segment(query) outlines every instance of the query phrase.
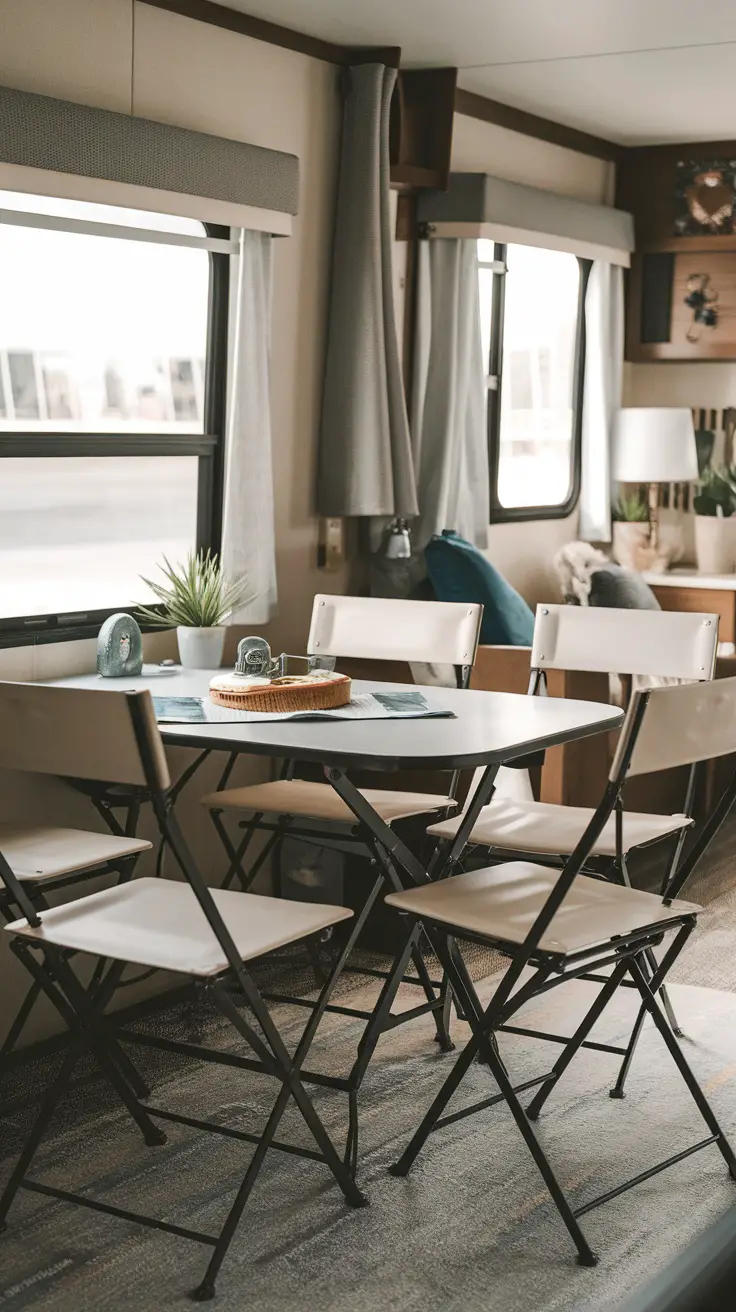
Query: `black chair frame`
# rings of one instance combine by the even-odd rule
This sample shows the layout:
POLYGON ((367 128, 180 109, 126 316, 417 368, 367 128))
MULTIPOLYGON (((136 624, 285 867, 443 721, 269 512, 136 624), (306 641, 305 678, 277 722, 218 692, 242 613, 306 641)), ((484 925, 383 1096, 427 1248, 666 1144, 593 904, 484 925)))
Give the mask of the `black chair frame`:
MULTIPOLYGON (((141 697, 148 694, 127 694, 129 708, 148 782, 147 791, 163 838, 183 871, 228 962, 228 970, 201 985, 207 995, 255 1054, 249 1057, 145 1035, 146 1045, 190 1054, 201 1060, 264 1073, 276 1079, 281 1087, 263 1130, 258 1135, 147 1104, 126 1073, 129 1064, 121 1042, 144 1040, 119 1026, 105 1013, 127 963, 111 961, 94 991, 84 988, 70 965, 68 952, 40 939, 15 937, 13 950, 68 1026, 71 1040, 57 1077, 44 1098, 38 1116, 0 1198, 0 1229, 4 1229, 9 1209, 20 1188, 76 1204, 209 1246, 213 1251, 203 1279, 192 1295, 199 1301, 213 1298, 217 1276, 269 1148, 327 1164, 348 1205, 360 1207, 368 1202, 325 1129, 304 1086, 303 1064, 344 964, 364 923, 364 915, 357 917, 351 934, 322 988, 293 1055, 288 1052, 247 963, 243 962, 196 864, 172 810, 171 798, 159 785, 141 697), (27 1175, 40 1144, 83 1050, 92 1055, 149 1146, 165 1145, 167 1135, 153 1122, 163 1119, 256 1145, 240 1187, 217 1234, 208 1234, 34 1180, 27 1175), (311 1149, 276 1140, 276 1132, 288 1104, 293 1099, 317 1146, 311 1149), (245 1017, 233 998, 234 993, 253 1016, 255 1025, 245 1017)), ((0 877, 31 927, 42 923, 37 909, 6 863, 0 863, 0 877)))

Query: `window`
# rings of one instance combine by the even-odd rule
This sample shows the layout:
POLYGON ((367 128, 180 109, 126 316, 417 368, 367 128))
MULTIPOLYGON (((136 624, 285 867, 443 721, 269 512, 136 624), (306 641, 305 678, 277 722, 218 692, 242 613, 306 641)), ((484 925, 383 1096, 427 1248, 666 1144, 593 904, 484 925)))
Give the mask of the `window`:
POLYGON ((178 561, 194 548, 219 547, 230 233, 191 220, 88 203, 0 192, 0 641, 0 645, 29 640, 29 632, 47 640, 95 632, 105 615, 153 599, 139 575, 151 576, 163 555, 178 561))
POLYGON ((483 358, 489 363, 486 385, 492 521, 566 516, 575 506, 579 490, 580 437, 584 351, 584 291, 590 264, 571 254, 516 244, 505 245, 482 239, 478 243, 483 358))

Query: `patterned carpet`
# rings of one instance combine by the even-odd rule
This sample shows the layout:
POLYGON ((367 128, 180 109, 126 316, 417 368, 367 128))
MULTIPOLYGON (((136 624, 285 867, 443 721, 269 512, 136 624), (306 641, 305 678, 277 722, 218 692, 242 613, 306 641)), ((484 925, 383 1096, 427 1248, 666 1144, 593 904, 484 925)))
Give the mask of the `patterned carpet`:
MULTIPOLYGON (((438 1053, 426 1018, 383 1037, 361 1095, 361 1181, 373 1205, 357 1212, 347 1208, 322 1165, 276 1153, 270 1154, 219 1279, 216 1306, 222 1312, 384 1312, 613 1312, 624 1298, 736 1201, 736 1191, 716 1148, 711 1147, 585 1217, 582 1224, 601 1261, 593 1271, 577 1267, 572 1245, 508 1112, 502 1105, 448 1127, 431 1138, 407 1181, 387 1173, 454 1059, 438 1053)), ((202 1275, 208 1252, 193 1244, 27 1192, 19 1196, 0 1244, 0 1308, 44 1312, 144 1312, 187 1307, 187 1295, 202 1275)), ((170 1125, 168 1146, 147 1150, 124 1115, 96 1084, 78 1092, 36 1162, 35 1177, 207 1231, 218 1224, 247 1167, 248 1146, 170 1125)), ((545 1145, 575 1205, 703 1136, 702 1124, 659 1038, 646 1028, 625 1102, 607 1098, 616 1058, 591 1052, 580 1054, 538 1123, 545 1145)), ((242 1128, 258 1128, 276 1095, 271 1080, 230 1069, 194 1065, 145 1050, 139 1062, 155 1083, 155 1102, 242 1128)), ((724 1122, 736 1138, 736 995, 680 985, 672 993, 687 1034, 686 1052, 724 1122)), ((309 1060, 312 1068, 342 1073, 355 1049, 359 1027, 343 1016, 327 1018, 309 1060)), ((572 1027, 593 986, 573 983, 528 1013, 536 1026, 572 1027)), ((206 1035, 209 1042, 226 1045, 231 1032, 208 1011, 152 1017, 152 1027, 206 1035)), ((502 1046, 514 1076, 521 1078, 549 1067, 550 1045, 507 1037, 502 1046)), ((627 1032, 635 999, 627 990, 603 1016, 596 1033, 605 1041, 620 1041, 627 1032)), ((317 1088, 314 1102, 337 1142, 345 1136, 345 1095, 317 1088)), ((491 1079, 485 1066, 475 1065, 453 1106, 487 1095, 491 1079)), ((277 1009, 282 1030, 293 1040, 304 1022, 304 1011, 277 1009)), ((307 1144, 306 1132, 296 1113, 289 1112, 280 1137, 307 1144)), ((17 1129, 6 1124, 7 1170, 17 1143, 17 1129)))

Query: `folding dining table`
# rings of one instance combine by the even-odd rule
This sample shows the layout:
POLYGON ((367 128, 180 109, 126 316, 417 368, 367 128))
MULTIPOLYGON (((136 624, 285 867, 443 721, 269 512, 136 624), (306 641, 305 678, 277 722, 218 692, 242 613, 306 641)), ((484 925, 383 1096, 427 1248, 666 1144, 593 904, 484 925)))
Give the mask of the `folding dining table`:
MULTIPOLYGON (((264 721, 223 720, 200 723, 160 723, 160 731, 166 745, 195 749, 199 754, 172 788, 175 797, 211 752, 252 755, 321 765, 327 781, 412 881, 422 883, 430 876, 421 861, 376 813, 350 779, 350 771, 452 771, 485 768, 466 804, 463 822, 442 866, 458 860, 479 812, 492 795, 495 777, 501 764, 565 743, 617 728, 624 712, 611 705, 558 698, 431 686, 420 688, 430 709, 451 713, 443 716, 409 719, 299 719, 264 721)), ((191 670, 161 666, 145 666, 140 676, 104 679, 94 673, 47 681, 58 685, 87 688, 149 689, 154 698, 206 698, 210 680, 217 671, 191 670)), ((407 685, 372 681, 353 681, 354 693, 405 693, 407 685)))

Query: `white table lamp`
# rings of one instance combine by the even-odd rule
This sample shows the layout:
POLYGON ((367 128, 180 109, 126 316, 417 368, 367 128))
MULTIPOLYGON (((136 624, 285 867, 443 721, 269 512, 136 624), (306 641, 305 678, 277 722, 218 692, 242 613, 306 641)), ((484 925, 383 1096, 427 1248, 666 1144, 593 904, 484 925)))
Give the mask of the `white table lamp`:
POLYGON ((691 410, 684 408, 623 408, 617 412, 614 423, 612 475, 615 481, 626 483, 647 484, 651 532, 650 540, 653 550, 659 546, 658 495, 657 483, 694 482, 698 477, 697 450, 691 410))

